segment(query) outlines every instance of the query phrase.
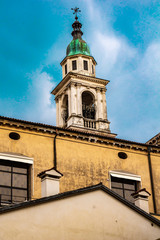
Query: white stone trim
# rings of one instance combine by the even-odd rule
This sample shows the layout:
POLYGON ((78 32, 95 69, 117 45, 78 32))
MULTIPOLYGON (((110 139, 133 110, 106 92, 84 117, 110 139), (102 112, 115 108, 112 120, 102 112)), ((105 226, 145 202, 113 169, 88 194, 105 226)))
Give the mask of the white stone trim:
POLYGON ((31 199, 34 193, 34 166, 33 168, 34 163, 34 159, 23 155, 17 154, 8 153, 0 152, 0 160, 4 160, 8 161, 19 162, 29 164, 31 165, 30 180, 31 178, 31 185, 30 189, 31 193, 31 199))
POLYGON ((134 180, 140 182, 141 182, 141 176, 129 173, 116 171, 109 171, 110 176, 117 177, 117 178, 121 178, 130 180, 134 180))
POLYGON ((22 155, 15 154, 15 155, 11 153, 0 153, 0 160, 7 160, 12 161, 25 163, 34 165, 33 164, 33 158, 30 158, 26 156, 22 155))

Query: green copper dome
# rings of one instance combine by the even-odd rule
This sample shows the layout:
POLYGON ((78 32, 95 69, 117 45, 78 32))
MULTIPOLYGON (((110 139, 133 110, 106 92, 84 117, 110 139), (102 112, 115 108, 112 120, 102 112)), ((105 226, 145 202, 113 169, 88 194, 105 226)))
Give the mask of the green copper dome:
POLYGON ((81 31, 82 25, 78 20, 77 13, 79 12, 78 8, 74 8, 76 9, 71 9, 75 11, 75 20, 73 24, 72 25, 73 30, 71 34, 73 37, 73 39, 68 46, 66 52, 66 56, 71 56, 79 54, 81 54, 85 55, 90 56, 90 50, 87 44, 82 38, 83 32, 81 31))
POLYGON ((90 56, 90 50, 87 44, 84 40, 77 38, 78 39, 73 39, 68 46, 66 51, 66 55, 69 56, 75 55, 77 54, 81 54, 85 55, 90 56))

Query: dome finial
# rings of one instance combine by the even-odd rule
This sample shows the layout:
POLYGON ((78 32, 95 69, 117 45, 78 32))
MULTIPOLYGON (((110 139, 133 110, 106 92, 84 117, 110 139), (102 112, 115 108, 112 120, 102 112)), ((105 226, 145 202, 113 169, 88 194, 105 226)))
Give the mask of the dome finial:
POLYGON ((80 8, 74 7, 76 8, 71 8, 71 10, 75 11, 72 13, 76 15, 75 16, 76 22, 78 19, 78 18, 77 14, 82 11, 78 9, 80 8))
POLYGON ((81 39, 81 37, 83 34, 83 32, 81 30, 82 24, 78 21, 78 17, 77 14, 82 11, 78 9, 80 8, 74 7, 76 8, 72 8, 70 9, 74 11, 73 14, 75 14, 75 21, 72 25, 73 30, 71 34, 72 34, 74 40, 77 39, 81 39))
POLYGON ((83 32, 81 31, 82 25, 78 20, 78 18, 77 14, 82 11, 78 9, 80 8, 75 7, 70 9, 74 11, 73 14, 75 14, 75 20, 73 24, 72 23, 73 30, 71 34, 73 37, 73 39, 67 47, 66 55, 69 56, 80 54, 81 54, 85 55, 90 56, 90 52, 89 48, 87 44, 82 38, 83 32))

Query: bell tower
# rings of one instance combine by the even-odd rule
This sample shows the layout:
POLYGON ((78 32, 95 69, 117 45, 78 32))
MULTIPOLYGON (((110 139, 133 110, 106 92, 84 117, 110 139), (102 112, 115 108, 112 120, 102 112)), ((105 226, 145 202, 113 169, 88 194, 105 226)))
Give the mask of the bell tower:
POLYGON ((93 133, 108 135, 115 138, 116 134, 111 134, 109 125, 110 123, 107 118, 106 94, 106 86, 110 81, 102 79, 96 77, 96 62, 93 56, 91 56, 90 50, 88 45, 82 38, 83 32, 81 31, 82 25, 78 20, 77 14, 79 11, 79 7, 74 9, 75 20, 72 26, 73 30, 71 34, 73 37, 73 39, 68 46, 66 52, 66 57, 61 61, 63 79, 55 88, 51 93, 55 95, 56 107, 56 123, 58 127, 69 128, 83 131, 93 133))

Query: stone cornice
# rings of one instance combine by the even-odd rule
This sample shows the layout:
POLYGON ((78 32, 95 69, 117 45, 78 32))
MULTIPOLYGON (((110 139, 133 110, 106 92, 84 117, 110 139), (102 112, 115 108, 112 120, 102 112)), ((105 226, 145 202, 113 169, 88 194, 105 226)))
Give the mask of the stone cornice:
POLYGON ((160 133, 159 133, 152 138, 145 143, 147 144, 151 145, 150 144, 158 146, 156 145, 159 145, 160 147, 160 141, 159 143, 160 139, 160 133))
POLYGON ((74 78, 75 81, 75 79, 79 80, 77 79, 85 80, 91 82, 103 84, 105 87, 109 82, 109 80, 107 80, 103 79, 90 76, 80 74, 71 72, 69 72, 56 87, 52 90, 51 94, 56 95, 61 88, 70 80, 68 79, 74 78))
POLYGON ((68 60, 66 59, 71 59, 79 57, 87 58, 88 59, 92 59, 95 65, 97 65, 97 63, 94 58, 93 56, 89 56, 81 54, 77 54, 77 55, 66 56, 61 62, 60 64, 61 66, 68 60))
MULTIPOLYGON (((0 116, 0 126, 11 128, 12 132, 14 127, 15 128, 23 130, 27 130, 33 132, 45 133, 50 134, 56 134, 61 137, 65 137, 84 141, 88 141, 92 143, 96 143, 115 147, 122 149, 122 148, 129 149, 137 151, 139 151, 147 153, 147 150, 148 144, 141 143, 125 140, 102 135, 99 133, 92 134, 84 131, 69 129, 62 128, 44 124, 40 123, 36 123, 22 120, 11 118, 0 116)), ((150 145, 152 154, 153 153, 160 153, 160 147, 152 145, 150 145)))

